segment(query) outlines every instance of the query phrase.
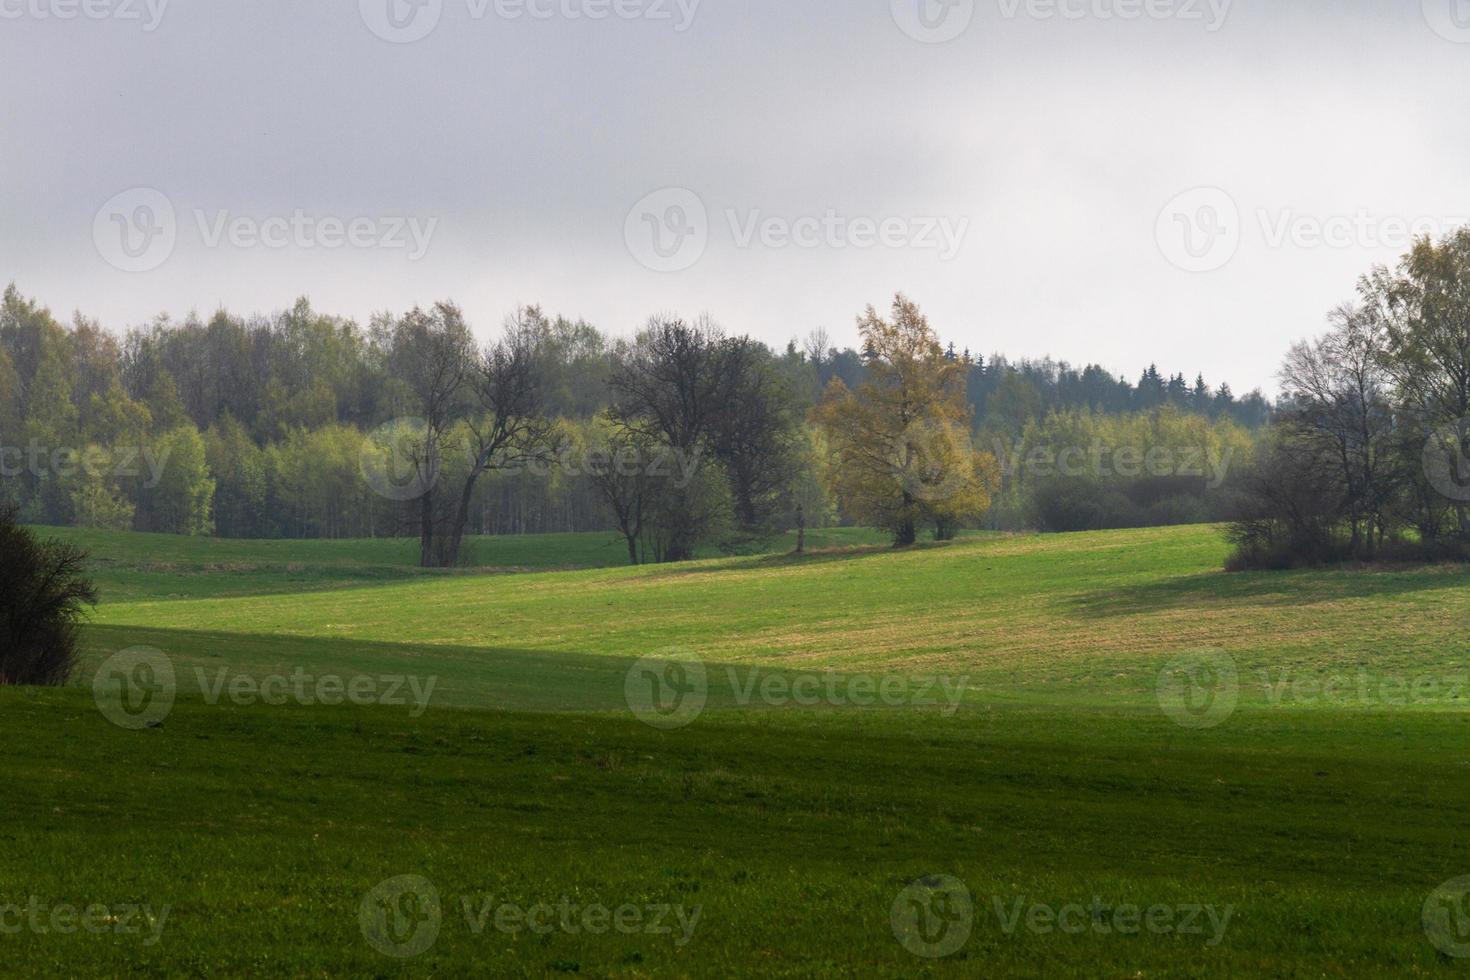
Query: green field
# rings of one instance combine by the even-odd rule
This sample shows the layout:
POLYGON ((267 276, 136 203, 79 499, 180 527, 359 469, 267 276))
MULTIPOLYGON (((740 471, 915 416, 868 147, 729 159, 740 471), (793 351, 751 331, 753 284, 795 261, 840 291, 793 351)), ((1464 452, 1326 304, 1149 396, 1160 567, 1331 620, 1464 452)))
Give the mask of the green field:
MULTIPOLYGON (((369 540, 227 540, 155 534, 121 534, 70 528, 36 528, 37 533, 71 542, 92 554, 93 572, 107 602, 149 598, 173 599, 206 596, 234 596, 340 589, 360 585, 469 574, 515 573, 530 570, 603 568, 627 565, 627 551, 622 538, 615 534, 562 534, 466 538, 466 567, 442 572, 417 569, 418 539, 388 538, 369 540)), ((850 546, 881 543, 882 536, 863 528, 808 532, 811 548, 850 546)), ((795 548, 794 533, 775 540, 749 545, 753 551, 783 551, 795 548)))
POLYGON ((151 908, 156 932, 103 931, 0 933, 0 970, 9 975, 373 975, 1217 977, 1452 976, 1470 969, 1422 919, 1435 888, 1470 871, 1470 578, 1462 567, 1224 575, 1224 542, 1208 527, 1043 537, 986 536, 894 553, 863 532, 812 536, 819 551, 716 559, 675 567, 617 568, 618 540, 605 536, 477 541, 476 569, 432 575, 412 570, 409 542, 236 543, 72 533, 93 551, 104 599, 86 629, 87 662, 72 690, 0 690, 8 803, 0 853, 0 931, 5 903, 151 908), (139 645, 161 650, 176 673, 177 698, 157 728, 122 728, 104 718, 90 686, 99 664, 139 645), (375 885, 410 874, 433 884, 441 905, 393 903, 406 937, 435 940, 412 959, 387 955, 368 940, 359 914, 375 885), (362 681, 365 701, 405 674, 428 702, 341 704, 325 688, 267 703, 257 685, 294 674, 362 681), (644 724, 629 697, 648 672, 700 690, 706 708, 677 729, 644 724), (924 876, 953 876, 968 889, 971 914, 905 889, 924 876), (894 925, 911 896, 944 914, 934 920, 905 947, 894 925), (1173 699, 1188 668, 1204 679, 1187 703, 1173 699), (671 675, 648 658, 685 662, 671 675), (619 930, 600 918, 630 910, 619 930))

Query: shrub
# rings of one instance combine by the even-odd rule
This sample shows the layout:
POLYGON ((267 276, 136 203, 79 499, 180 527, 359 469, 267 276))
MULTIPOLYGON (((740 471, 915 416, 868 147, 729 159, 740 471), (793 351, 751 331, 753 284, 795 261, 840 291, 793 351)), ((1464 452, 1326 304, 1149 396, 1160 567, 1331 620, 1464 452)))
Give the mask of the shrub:
POLYGON ((1030 522, 1043 532, 1073 532, 1099 529, 1107 524, 1107 516, 1100 499, 1103 489, 1091 480, 1060 478, 1039 481, 1030 496, 1027 509, 1030 522))
POLYGON ((1279 431, 1259 447, 1256 456, 1240 482, 1232 508, 1234 514, 1225 536, 1235 548, 1227 562, 1228 571, 1277 570, 1331 563, 1345 558, 1340 529, 1341 488, 1334 482, 1332 472, 1279 431))
POLYGON ((15 508, 0 509, 0 610, 0 685, 29 685, 60 686, 70 678, 77 661, 79 622, 84 605, 96 606, 97 592, 83 573, 86 554, 73 546, 56 540, 42 541, 18 523, 15 508))

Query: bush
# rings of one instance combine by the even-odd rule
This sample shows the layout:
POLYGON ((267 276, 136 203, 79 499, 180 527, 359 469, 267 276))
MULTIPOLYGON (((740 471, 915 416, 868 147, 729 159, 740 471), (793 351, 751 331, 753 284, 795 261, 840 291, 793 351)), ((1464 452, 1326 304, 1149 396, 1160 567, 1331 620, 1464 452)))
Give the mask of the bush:
POLYGON ((1029 522, 1042 532, 1055 533, 1095 530, 1107 525, 1107 515, 1100 500, 1101 488, 1091 480, 1055 478, 1039 482, 1030 495, 1027 507, 1029 522))
POLYGON ((1337 485, 1329 468, 1322 466, 1314 456, 1278 432, 1259 447, 1255 458, 1240 482, 1232 507, 1233 519, 1225 534, 1234 548, 1226 566, 1229 571, 1258 570, 1280 570, 1326 564, 1344 560, 1348 549, 1342 539, 1340 514, 1341 488, 1337 485))
POLYGON ((97 594, 91 582, 82 575, 87 554, 74 547, 56 540, 40 541, 31 531, 18 524, 15 508, 0 509, 0 632, 0 685, 60 686, 69 679, 77 663, 79 621, 84 605, 96 606, 97 594))

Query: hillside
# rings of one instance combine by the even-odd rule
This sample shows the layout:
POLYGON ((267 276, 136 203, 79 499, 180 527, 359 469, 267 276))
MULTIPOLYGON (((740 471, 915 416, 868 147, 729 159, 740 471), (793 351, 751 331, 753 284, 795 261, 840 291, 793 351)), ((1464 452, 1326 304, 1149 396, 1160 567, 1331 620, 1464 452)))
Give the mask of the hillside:
MULTIPOLYGON (((1183 528, 1057 537, 986 537, 900 553, 859 545, 808 555, 719 559, 683 566, 400 579, 304 592, 273 563, 331 565, 331 547, 266 545, 211 555, 213 543, 177 542, 171 562, 251 562, 252 596, 220 596, 190 568, 174 581, 127 577, 86 627, 89 665, 71 690, 0 689, 0 736, 11 746, 0 904, 124 901, 168 913, 158 935, 24 934, 0 938, 0 969, 19 976, 236 974, 722 976, 756 967, 769 976, 1448 976, 1420 918, 1435 886, 1470 870, 1470 765, 1465 633, 1470 597, 1463 569, 1224 576, 1216 531, 1183 528), (94 703, 91 678, 102 658, 144 643, 163 652, 177 675, 178 698, 154 728, 118 728, 94 703), (939 874, 962 880, 972 900, 963 945, 942 961, 907 952, 893 930, 908 883, 939 874), (409 910, 438 929, 420 956, 399 960, 366 943, 360 917, 376 886, 407 874, 434 887, 442 905, 409 910), (645 725, 629 692, 650 654, 701 660, 709 676, 708 705, 682 728, 645 725), (1170 711, 1160 681, 1181 654, 1236 665, 1239 691, 1224 714, 1170 711), (499 907, 665 909, 668 931, 495 928, 499 907), (407 675, 429 699, 354 705, 260 695, 292 673, 377 682, 407 675), (1113 930, 1125 909, 1165 909, 1169 929, 1113 930), (1081 930, 1062 931, 1046 911, 1086 907, 1081 930), (1323 680, 1364 675, 1372 682, 1323 695, 1323 680), (799 704, 803 681, 839 694, 799 704), (872 698, 885 681, 899 684, 896 698, 872 698)), ((93 540, 109 576, 160 552, 161 541, 93 540)), ((357 544, 336 558, 377 560, 357 544)))
MULTIPOLYGON (((442 674, 441 696, 473 705, 494 694, 492 678, 500 663, 626 662, 670 647, 685 647, 707 661, 804 670, 919 671, 968 676, 988 700, 1105 705, 1152 703, 1158 670, 1171 657, 1204 647, 1233 655, 1248 678, 1342 671, 1459 671, 1470 653, 1470 591, 1463 567, 1229 575, 1220 570, 1226 546, 1213 528, 1197 527, 1072 535, 981 538, 898 553, 882 547, 845 547, 798 558, 782 555, 713 560, 686 565, 406 581, 338 592, 106 603, 93 618, 102 647, 150 643, 183 658, 218 655, 218 644, 247 644, 259 654, 347 669, 409 656, 422 669, 442 674)), ((1470 693, 1445 688, 1442 699, 1470 703, 1470 693)), ((1244 692, 1265 694, 1256 682, 1244 692)))

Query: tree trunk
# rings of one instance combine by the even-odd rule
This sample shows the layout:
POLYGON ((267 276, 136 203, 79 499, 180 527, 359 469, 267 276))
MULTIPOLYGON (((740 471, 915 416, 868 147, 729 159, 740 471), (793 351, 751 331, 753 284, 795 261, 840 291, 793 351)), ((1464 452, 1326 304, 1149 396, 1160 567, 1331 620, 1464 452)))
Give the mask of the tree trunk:
POLYGON ((420 499, 420 516, 421 532, 420 536, 421 554, 421 567, 428 568, 434 567, 433 542, 433 501, 431 492, 426 492, 420 499))
POLYGON ((743 529, 747 531, 752 531, 756 530, 758 523, 755 504, 748 491, 742 490, 737 493, 737 505, 738 517, 743 529))
POLYGON ((455 520, 449 531, 449 546, 443 557, 445 567, 457 567, 462 547, 463 534, 469 520, 469 510, 472 500, 476 477, 471 475, 467 480, 455 513, 455 520))

